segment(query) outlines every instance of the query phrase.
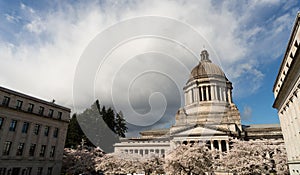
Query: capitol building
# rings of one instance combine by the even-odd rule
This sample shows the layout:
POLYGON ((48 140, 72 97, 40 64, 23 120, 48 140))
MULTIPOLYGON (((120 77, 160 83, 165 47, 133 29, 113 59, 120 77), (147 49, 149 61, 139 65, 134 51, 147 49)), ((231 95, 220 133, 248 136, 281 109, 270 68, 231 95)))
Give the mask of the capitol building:
POLYGON ((120 143, 114 145, 115 152, 120 153, 134 154, 142 156, 147 156, 151 154, 155 154, 164 157, 165 153, 175 148, 180 144, 197 143, 205 143, 211 150, 216 149, 224 152, 229 151, 229 144, 232 139, 252 140, 261 139, 276 139, 283 140, 281 129, 279 124, 268 124, 246 125, 242 125, 240 117, 240 113, 232 98, 232 84, 228 79, 222 69, 211 61, 207 50, 203 50, 200 55, 201 58, 199 64, 194 67, 191 72, 186 84, 183 89, 184 93, 185 103, 177 112, 175 118, 175 124, 171 128, 144 131, 140 132, 141 137, 135 138, 127 138, 121 139, 120 143))

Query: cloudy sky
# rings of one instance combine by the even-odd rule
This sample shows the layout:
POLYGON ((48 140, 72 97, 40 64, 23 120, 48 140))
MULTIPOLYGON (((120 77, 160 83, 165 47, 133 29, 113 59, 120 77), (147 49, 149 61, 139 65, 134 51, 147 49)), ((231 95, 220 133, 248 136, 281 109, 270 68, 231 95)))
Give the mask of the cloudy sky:
POLYGON ((44 1, 24 0, 10 1, 0 0, 0 85, 47 100, 55 99, 57 103, 69 107, 75 112, 79 112, 90 105, 95 99, 99 99, 101 103, 123 111, 128 121, 132 124, 132 129, 139 126, 149 128, 154 126, 159 128, 169 126, 174 123, 174 115, 179 107, 183 105, 182 89, 188 78, 192 68, 198 64, 199 54, 204 46, 210 53, 211 59, 224 70, 229 80, 233 82, 233 99, 241 113, 243 124, 260 123, 279 123, 276 110, 272 109, 273 99, 272 89, 291 31, 298 10, 300 6, 299 1, 263 0, 243 1, 239 0, 225 1, 187 1, 183 0, 173 1, 150 1, 146 0, 132 1, 44 1))

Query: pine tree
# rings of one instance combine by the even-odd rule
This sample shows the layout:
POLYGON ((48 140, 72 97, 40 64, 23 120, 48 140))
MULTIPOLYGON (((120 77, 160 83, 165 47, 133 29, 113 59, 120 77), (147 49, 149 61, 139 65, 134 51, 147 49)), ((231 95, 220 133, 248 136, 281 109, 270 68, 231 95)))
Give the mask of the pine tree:
MULTIPOLYGON (((119 136, 121 137, 125 137, 125 133, 127 132, 126 121, 121 111, 119 113, 115 113, 113 109, 109 107, 107 110, 105 106, 104 106, 101 108, 99 101, 100 100, 96 100, 94 104, 97 110, 98 111, 94 110, 94 113, 97 113, 101 116, 103 120, 110 129, 119 136)), ((92 107, 91 109, 93 109, 92 107)))
POLYGON ((66 140, 65 147, 66 148, 75 148, 79 145, 83 138, 86 142, 86 145, 95 147, 94 146, 85 135, 80 126, 78 122, 76 113, 74 114, 73 114, 68 127, 66 140))
POLYGON ((115 115, 115 114, 112 108, 108 108, 106 114, 105 119, 106 119, 105 121, 109 128, 115 133, 116 133, 115 126, 116 126, 115 115))
POLYGON ((116 134, 120 135, 119 136, 124 138, 128 128, 126 126, 126 122, 123 116, 123 114, 121 110, 120 112, 116 114, 116 124, 115 128, 116 134))

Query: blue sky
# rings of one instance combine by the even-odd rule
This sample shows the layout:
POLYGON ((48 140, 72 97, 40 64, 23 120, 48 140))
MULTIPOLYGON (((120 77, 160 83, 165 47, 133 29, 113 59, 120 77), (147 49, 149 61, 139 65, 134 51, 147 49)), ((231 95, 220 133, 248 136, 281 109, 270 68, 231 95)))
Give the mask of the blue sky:
MULTIPOLYGON (((205 44, 209 44, 206 48, 217 55, 213 60, 216 64, 220 65, 228 77, 234 84, 233 99, 241 113, 243 124, 260 123, 279 123, 276 111, 272 106, 274 100, 272 90, 273 85, 300 5, 298 1, 263 0, 259 1, 242 1, 238 0, 226 1, 186 1, 182 0, 174 1, 56 1, 8 1, 0 0, 0 85, 6 87, 48 100, 56 99, 57 103, 73 108, 73 89, 76 69, 80 63, 81 55, 94 38, 113 25, 118 26, 119 22, 137 17, 149 16, 159 16, 173 19, 188 25, 200 33, 207 43, 199 43, 199 50, 191 50, 199 54, 205 44)), ((122 79, 122 75, 129 74, 133 67, 139 67, 141 63, 133 59, 131 69, 123 69, 119 71, 124 73, 118 77, 111 77, 109 70, 114 68, 117 63, 113 62, 108 65, 107 72, 102 72, 101 76, 106 78, 93 77, 98 83, 95 92, 82 92, 85 96, 79 97, 80 104, 78 108, 82 109, 89 106, 91 102, 103 94, 107 93, 109 89, 113 89, 109 83, 103 82, 115 78, 122 81, 130 81, 126 76, 122 79)), ((115 51, 120 53, 124 51, 138 54, 146 47, 153 48, 155 41, 145 39, 141 41, 133 41, 115 51)), ((183 104, 171 96, 165 95, 169 109, 166 110, 169 116, 157 123, 156 127, 162 127, 169 126, 177 108, 183 104)), ((133 100, 132 104, 136 110, 146 114, 149 109, 149 93, 141 91, 132 96, 133 100)), ((153 75, 150 80, 158 79, 157 83, 147 84, 141 78, 140 83, 136 84, 138 91, 144 88, 151 93, 154 87, 160 86, 169 80, 162 79, 153 75)), ((150 64, 161 61, 160 65, 153 64, 166 72, 169 62, 163 62, 163 55, 159 61, 148 55, 139 59, 150 64)), ((170 91, 182 88, 169 82, 163 85, 167 88, 170 84, 170 91)), ((198 63, 190 60, 185 66, 189 71, 198 63)), ((103 97, 102 104, 114 106, 112 102, 103 97)), ((190 59, 173 56, 180 61, 190 59)), ((177 98, 182 98, 179 92, 175 92, 177 98)), ((179 72, 171 76, 182 76, 179 72)), ((117 94, 123 92, 120 88, 117 94)), ((162 46, 168 49, 167 44, 162 46)))

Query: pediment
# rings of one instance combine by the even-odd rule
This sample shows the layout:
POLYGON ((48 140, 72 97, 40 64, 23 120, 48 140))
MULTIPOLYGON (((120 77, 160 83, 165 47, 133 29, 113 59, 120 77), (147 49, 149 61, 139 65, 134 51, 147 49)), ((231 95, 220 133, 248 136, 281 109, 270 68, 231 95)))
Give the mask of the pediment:
POLYGON ((173 135, 176 136, 204 136, 221 135, 227 135, 227 133, 219 130, 210 128, 206 128, 205 126, 196 126, 196 127, 185 130, 186 131, 179 132, 173 135))

